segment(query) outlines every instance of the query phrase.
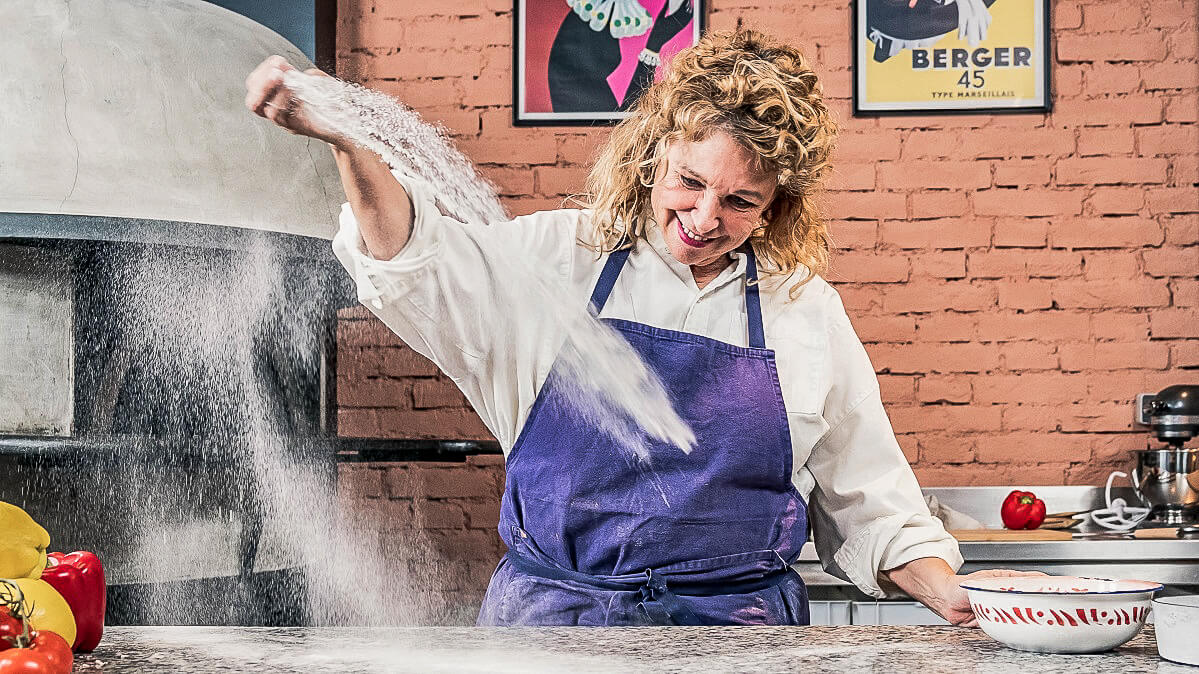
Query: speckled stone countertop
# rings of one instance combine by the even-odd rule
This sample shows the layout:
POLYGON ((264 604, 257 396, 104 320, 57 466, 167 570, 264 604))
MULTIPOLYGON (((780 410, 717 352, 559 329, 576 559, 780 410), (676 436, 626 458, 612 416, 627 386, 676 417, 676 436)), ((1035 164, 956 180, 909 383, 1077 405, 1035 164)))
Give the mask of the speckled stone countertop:
POLYGON ((1199 669, 1159 659, 1151 625, 1124 647, 1099 655, 1049 655, 1020 652, 1003 647, 978 630, 951 627, 847 626, 839 627, 519 628, 416 628, 382 629, 332 628, 110 627, 95 654, 77 656, 75 671, 156 673, 227 672, 567 672, 574 674, 589 672, 898 672, 1058 672, 1077 674, 1093 672, 1199 674, 1199 669))

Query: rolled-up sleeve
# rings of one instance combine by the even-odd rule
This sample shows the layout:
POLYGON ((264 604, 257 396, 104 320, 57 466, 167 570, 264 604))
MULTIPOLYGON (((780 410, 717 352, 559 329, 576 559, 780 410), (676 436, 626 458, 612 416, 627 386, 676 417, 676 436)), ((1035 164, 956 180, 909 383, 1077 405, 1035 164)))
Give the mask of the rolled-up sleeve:
POLYGON ((544 282, 538 276, 558 285, 570 273, 581 212, 568 210, 543 212, 492 225, 465 224, 442 214, 435 204, 431 187, 421 179, 397 173, 396 177, 408 193, 413 205, 413 227, 407 244, 392 260, 375 259, 365 247, 355 216, 348 205, 343 206, 333 252, 356 283, 359 300, 411 348, 432 361, 457 384, 489 430, 507 451, 514 442, 523 413, 531 406, 542 380, 548 373, 563 335, 563 327, 539 304, 534 285, 544 282))
POLYGON ((871 597, 884 597, 896 595, 898 590, 879 574, 925 556, 944 559, 955 571, 963 563, 956 540, 947 533, 941 522, 930 514, 912 469, 901 451, 883 406, 874 370, 838 299, 830 315, 830 362, 834 382, 825 409, 830 428, 814 447, 806 465, 816 482, 809 503, 815 546, 828 572, 848 580, 871 597))

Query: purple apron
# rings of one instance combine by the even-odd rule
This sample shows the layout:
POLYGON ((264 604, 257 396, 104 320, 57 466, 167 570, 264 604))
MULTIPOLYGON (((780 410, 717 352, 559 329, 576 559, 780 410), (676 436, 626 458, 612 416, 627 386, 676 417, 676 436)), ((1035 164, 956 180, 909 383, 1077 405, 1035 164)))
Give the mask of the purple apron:
MULTIPOLYGON (((478 619, 480 625, 648 625, 807 624, 809 616, 805 585, 789 565, 797 559, 807 534, 806 504, 793 486, 792 445, 773 352, 765 348, 754 255, 748 245, 746 298, 750 347, 736 346, 694 334, 658 328, 626 320, 602 319, 619 331, 661 379, 681 415, 698 437, 690 455, 663 443, 652 443, 650 464, 641 463, 603 433, 586 423, 564 397, 552 370, 508 458, 499 530, 509 550, 493 575, 478 619)), ((596 315, 602 309, 628 256, 628 248, 611 254, 590 299, 596 315)))

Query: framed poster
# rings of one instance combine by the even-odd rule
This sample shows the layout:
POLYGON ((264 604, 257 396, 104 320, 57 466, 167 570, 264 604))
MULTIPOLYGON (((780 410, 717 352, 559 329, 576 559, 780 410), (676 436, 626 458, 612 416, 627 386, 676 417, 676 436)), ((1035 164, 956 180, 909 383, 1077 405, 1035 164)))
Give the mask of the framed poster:
POLYGON ((972 112, 1046 112, 1050 111, 1049 78, 1051 55, 1049 40, 1049 0, 854 0, 853 40, 854 57, 853 114, 914 114, 972 112))
POLYGON ((615 123, 627 116, 627 111, 646 87, 661 75, 661 69, 677 52, 696 43, 703 29, 704 0, 517 0, 515 9, 514 90, 514 124, 522 126, 545 125, 574 125, 615 123))

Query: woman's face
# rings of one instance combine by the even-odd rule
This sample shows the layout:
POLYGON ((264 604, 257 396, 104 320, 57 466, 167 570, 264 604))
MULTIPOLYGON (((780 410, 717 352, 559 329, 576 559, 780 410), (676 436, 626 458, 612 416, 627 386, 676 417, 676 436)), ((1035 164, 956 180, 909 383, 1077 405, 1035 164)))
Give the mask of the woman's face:
POLYGON ((743 244, 761 221, 761 216, 773 199, 777 183, 776 176, 757 169, 755 157, 723 131, 716 131, 700 142, 678 141, 671 143, 658 167, 655 181, 651 191, 651 205, 656 221, 662 229, 666 244, 673 257, 681 263, 700 268, 727 264, 727 254, 743 244))

